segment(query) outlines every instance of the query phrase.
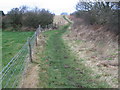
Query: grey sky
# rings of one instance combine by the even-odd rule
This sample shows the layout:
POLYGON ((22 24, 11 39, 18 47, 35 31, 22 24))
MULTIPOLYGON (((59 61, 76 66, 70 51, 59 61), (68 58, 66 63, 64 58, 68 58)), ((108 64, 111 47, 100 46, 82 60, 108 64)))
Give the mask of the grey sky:
POLYGON ((66 12, 71 13, 75 11, 75 9, 76 3, 80 0, 1 0, 0 3, 0 10, 1 10, 5 11, 3 12, 6 13, 12 9, 13 8, 18 7, 24 5, 28 6, 33 7, 37 6, 39 8, 43 8, 47 9, 56 14, 61 14, 62 12, 66 12))

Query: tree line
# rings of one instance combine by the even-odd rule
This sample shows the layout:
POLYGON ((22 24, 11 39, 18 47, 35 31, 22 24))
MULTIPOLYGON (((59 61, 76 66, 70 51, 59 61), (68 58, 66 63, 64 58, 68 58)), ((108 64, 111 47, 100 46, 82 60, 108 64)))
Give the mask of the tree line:
POLYGON ((100 25, 105 25, 111 29, 108 29, 115 33, 118 34, 120 34, 120 32, 118 29, 119 24, 118 26, 120 20, 119 19, 120 11, 119 13, 120 7, 120 2, 83 2, 79 1, 76 6, 76 10, 78 10, 70 15, 73 15, 79 18, 83 18, 85 22, 86 23, 91 25, 95 24, 100 25))
POLYGON ((31 29, 35 29, 39 26, 37 25, 41 25, 42 28, 44 28, 48 25, 54 24, 53 23, 54 14, 49 11, 44 9, 40 9, 36 7, 32 9, 26 6, 22 6, 18 8, 14 8, 9 11, 3 19, 2 21, 2 25, 3 29, 10 28, 12 28, 14 30, 20 30, 21 28, 25 28, 29 29, 33 28, 31 29))

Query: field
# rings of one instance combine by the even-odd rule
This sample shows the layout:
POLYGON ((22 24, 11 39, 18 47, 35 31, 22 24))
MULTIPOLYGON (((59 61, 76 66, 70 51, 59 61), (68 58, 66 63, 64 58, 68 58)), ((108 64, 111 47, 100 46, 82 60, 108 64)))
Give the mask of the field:
POLYGON ((32 36, 34 32, 11 32, 3 31, 2 34, 2 47, 3 45, 2 50, 2 65, 4 68, 5 64, 6 66, 7 64, 11 59, 22 47, 27 40, 28 37, 32 36))

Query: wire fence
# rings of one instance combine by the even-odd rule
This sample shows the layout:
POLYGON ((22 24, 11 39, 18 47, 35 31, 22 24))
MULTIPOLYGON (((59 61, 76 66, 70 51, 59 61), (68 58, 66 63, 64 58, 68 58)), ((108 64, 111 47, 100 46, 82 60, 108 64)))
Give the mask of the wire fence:
POLYGON ((0 84, 2 84, 2 86, 0 86, 0 90, 2 88, 15 88, 19 87, 19 85, 23 76, 25 76, 22 74, 25 74, 27 67, 28 62, 33 62, 32 58, 34 49, 38 42, 36 41, 38 41, 38 37, 40 34, 40 32, 54 29, 58 29, 57 28, 56 24, 55 26, 53 25, 46 26, 46 29, 42 29, 40 26, 40 24, 36 31, 33 35, 32 37, 28 38, 27 42, 24 45, 19 51, 10 61, 0 72, 0 84))
POLYGON ((0 84, 2 84, 2 87, 0 88, 17 88, 19 86, 20 80, 22 77, 22 75, 26 66, 27 58, 30 60, 32 60, 32 52, 35 46, 36 44, 37 46, 37 39, 39 35, 42 30, 39 25, 39 29, 38 27, 35 33, 34 33, 32 37, 28 39, 28 40, 24 45, 19 51, 10 61, 2 70, 0 73, 0 84))

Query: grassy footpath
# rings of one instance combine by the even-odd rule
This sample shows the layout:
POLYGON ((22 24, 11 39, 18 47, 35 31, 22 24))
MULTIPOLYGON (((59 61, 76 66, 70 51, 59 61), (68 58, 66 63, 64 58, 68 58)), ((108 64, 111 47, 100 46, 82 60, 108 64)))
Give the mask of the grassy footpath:
POLYGON ((32 36, 34 32, 11 32, 3 31, 2 34, 2 65, 5 66, 11 59, 21 48, 25 43, 27 41, 27 37, 28 37, 32 36))
POLYGON ((92 72, 89 68, 85 67, 82 63, 78 62, 79 60, 76 59, 74 55, 69 49, 69 48, 64 42, 61 37, 62 37, 63 33, 67 31, 66 30, 69 26, 70 25, 66 25, 58 30, 56 30, 44 32, 44 34, 47 40, 45 49, 43 57, 42 56, 40 63, 41 61, 40 68, 43 70, 40 70, 40 85, 43 85, 39 87, 59 88, 75 88, 73 87, 82 88, 104 88, 109 87, 106 83, 102 82, 100 82, 96 79, 97 77, 92 76, 92 72))

